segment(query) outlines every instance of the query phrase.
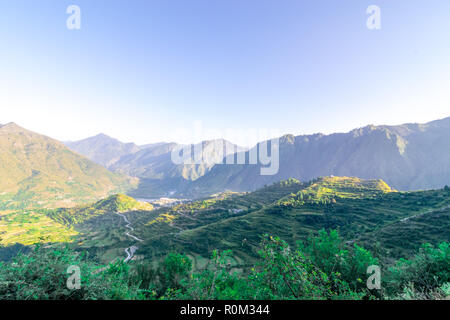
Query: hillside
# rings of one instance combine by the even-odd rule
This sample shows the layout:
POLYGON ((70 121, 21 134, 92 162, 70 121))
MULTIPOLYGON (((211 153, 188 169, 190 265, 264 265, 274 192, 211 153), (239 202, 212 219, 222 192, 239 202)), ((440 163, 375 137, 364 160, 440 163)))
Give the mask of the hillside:
POLYGON ((153 206, 151 204, 144 202, 140 202, 128 196, 121 194, 116 194, 92 204, 85 205, 72 208, 62 208, 51 210, 46 210, 45 213, 52 219, 62 224, 70 226, 81 223, 94 217, 108 213, 121 213, 135 211, 149 211, 153 210, 153 206))
POLYGON ((179 193, 183 196, 189 196, 204 195, 225 190, 242 191, 248 191, 255 190, 271 183, 293 177, 302 181, 308 181, 317 177, 333 175, 338 176, 353 176, 365 179, 382 179, 396 190, 415 190, 441 188, 450 182, 450 117, 424 124, 407 124, 396 126, 375 126, 371 125, 344 133, 339 133, 327 135, 320 134, 297 136, 287 135, 280 138, 280 162, 279 171, 276 175, 268 176, 260 175, 260 165, 226 165, 216 166, 204 176, 192 183, 179 193))
POLYGON ((105 197, 114 193, 127 191, 137 184, 137 180, 118 174, 113 173, 99 165, 71 151, 61 143, 45 136, 26 130, 13 123, 0 126, 0 210, 36 207, 69 207, 81 203, 91 202, 105 197))
MULTIPOLYGON (((200 268, 214 249, 232 249, 238 264, 244 267, 252 263, 259 247, 261 236, 266 233, 278 236, 292 244, 304 240, 311 234, 315 234, 321 229, 338 229, 348 244, 357 243, 372 249, 379 257, 388 262, 395 258, 407 257, 420 247, 423 242, 437 243, 450 240, 448 229, 450 219, 448 207, 450 203, 450 191, 446 189, 414 192, 396 192, 381 180, 365 180, 347 177, 324 177, 305 183, 292 179, 285 180, 249 193, 233 193, 229 192, 200 200, 178 205, 172 208, 164 208, 146 212, 137 212, 129 216, 138 237, 144 240, 139 249, 140 258, 154 259, 174 250, 187 253, 200 268), (300 193, 304 195, 302 201, 298 201, 300 193)), ((90 219, 90 225, 102 225, 102 233, 96 235, 106 247, 100 247, 97 241, 87 236, 83 241, 96 248, 95 253, 100 257, 109 257, 108 253, 116 246, 111 243, 111 235, 107 236, 114 228, 106 226, 114 220, 106 216, 90 219)))
POLYGON ((352 199, 373 198, 381 196, 386 193, 394 191, 382 180, 363 180, 358 178, 342 177, 322 177, 312 181, 309 185, 298 192, 294 194, 294 193, 277 201, 277 205, 288 207, 298 207, 310 203, 323 203, 321 204, 334 203, 340 199, 352 199))
POLYGON ((121 218, 117 217, 116 213, 134 212, 141 211, 149 211, 153 210, 153 206, 147 203, 141 202, 122 194, 115 194, 99 201, 85 205, 81 205, 71 208, 43 209, 12 211, 6 211, 0 212, 0 257, 6 252, 12 249, 9 247, 15 244, 28 245, 39 243, 48 243, 71 242, 81 237, 83 232, 93 235, 102 230, 103 226, 95 223, 91 225, 93 228, 86 232, 86 226, 90 226, 90 220, 103 215, 107 216, 113 214, 112 220, 106 224, 109 229, 112 222, 118 225, 114 229, 117 233, 122 231, 119 226, 121 218), (80 224, 84 224, 84 229, 79 227, 80 224))
MULTIPOLYGON (((160 221, 156 224, 148 224, 141 231, 149 234, 172 233, 171 240, 166 236, 154 238, 148 245, 147 249, 153 251, 162 246, 168 249, 166 242, 173 246, 187 247, 194 253, 203 256, 212 248, 230 248, 246 262, 254 254, 261 235, 265 233, 276 235, 292 243, 301 240, 323 228, 327 229, 338 228, 346 240, 363 244, 369 248, 378 248, 378 253, 387 259, 407 256, 425 242, 437 243, 450 240, 450 234, 447 228, 450 218, 448 209, 442 209, 450 206, 450 192, 445 190, 413 192, 391 192, 382 185, 378 188, 371 188, 362 189, 358 192, 353 191, 349 193, 345 186, 313 183, 313 187, 301 187, 295 194, 302 192, 311 195, 311 201, 286 205, 286 200, 291 199, 291 195, 286 195, 270 204, 259 207, 253 207, 255 194, 251 194, 235 197, 236 200, 222 201, 201 210, 172 212, 170 223, 160 221), (326 188, 332 190, 334 201, 325 201, 322 192, 326 188)), ((273 193, 265 188, 255 193, 273 193)), ((369 184, 378 184, 376 180, 369 184)))

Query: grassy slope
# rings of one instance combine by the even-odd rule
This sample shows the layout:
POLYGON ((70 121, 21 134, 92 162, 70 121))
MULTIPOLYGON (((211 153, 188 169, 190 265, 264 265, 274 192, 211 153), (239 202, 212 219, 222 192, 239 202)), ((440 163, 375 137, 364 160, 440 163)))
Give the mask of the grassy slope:
POLYGON ((424 242, 450 241, 449 227, 450 190, 438 190, 402 193, 393 191, 380 180, 366 181, 354 178, 328 177, 305 183, 292 179, 274 184, 251 193, 223 193, 207 199, 155 210, 148 204, 142 204, 131 198, 121 195, 117 195, 92 204, 70 209, 60 209, 45 212, 59 226, 66 225, 66 230, 77 231, 76 246, 89 252, 103 262, 108 262, 124 253, 122 249, 132 245, 133 240, 126 236, 123 220, 113 212, 125 212, 135 229, 132 233, 145 241, 139 245, 138 256, 154 261, 169 251, 177 250, 189 254, 197 267, 204 266, 213 249, 232 249, 236 255, 235 264, 241 267, 252 264, 262 233, 277 235, 291 243, 301 240, 323 228, 338 228, 349 244, 356 242, 372 249, 381 256, 392 258, 407 256, 424 242))
POLYGON ((39 242, 70 242, 78 232, 59 223, 51 219, 45 215, 39 212, 31 210, 16 212, 3 212, 0 216, 0 246, 7 246, 18 243, 25 245, 30 245, 39 242))
POLYGON ((70 207, 82 203, 88 203, 105 197, 111 194, 128 190, 138 182, 134 179, 113 173, 83 157, 71 151, 61 143, 52 139, 26 130, 13 123, 0 127, 0 210, 15 209, 70 207))

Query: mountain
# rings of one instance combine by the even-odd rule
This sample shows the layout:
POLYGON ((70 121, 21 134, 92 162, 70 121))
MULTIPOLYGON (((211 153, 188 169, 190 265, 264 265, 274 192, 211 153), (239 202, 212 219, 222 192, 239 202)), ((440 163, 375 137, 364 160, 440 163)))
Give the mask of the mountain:
POLYGON ((195 145, 182 145, 175 143, 156 143, 138 146, 133 143, 123 143, 116 139, 101 134, 79 141, 65 143, 69 148, 114 172, 140 178, 140 185, 132 194, 133 196, 147 198, 164 196, 169 195, 209 172, 218 162, 222 161, 221 154, 225 156, 246 150, 223 139, 204 141, 195 145), (182 157, 181 148, 190 148, 194 159, 206 159, 215 161, 201 161, 193 164, 175 163, 172 159, 172 153, 173 149, 179 149, 182 157), (223 147, 223 152, 218 151, 223 147))
POLYGON ((99 134, 99 135, 75 142, 66 142, 65 144, 72 150, 107 168, 115 163, 123 156, 138 152, 138 151, 142 149, 133 143, 123 143, 118 140, 103 134, 99 134))
POLYGON ((142 178, 161 179, 169 177, 173 175, 171 171, 175 167, 171 161, 171 151, 179 145, 175 143, 163 143, 165 144, 147 145, 145 149, 139 151, 133 154, 129 154, 124 156, 118 161, 111 166, 111 170, 125 174, 142 178))
MULTIPOLYGON (((245 150, 223 139, 214 140, 204 141, 196 145, 186 146, 191 150, 193 159, 201 158, 207 160, 198 163, 188 164, 177 164, 172 161, 172 151, 176 148, 181 148, 185 146, 174 143, 159 144, 151 146, 134 154, 131 154, 123 157, 111 167, 112 170, 133 176, 142 178, 153 179, 176 178, 180 177, 186 180, 195 180, 202 176, 217 164, 213 161, 206 161, 214 158, 219 151, 219 148, 225 147, 224 156, 240 151, 245 150)), ((223 161, 222 157, 217 160, 223 161)))
MULTIPOLYGON (((198 144, 185 146, 174 143, 167 143, 152 145, 136 153, 123 156, 120 160, 113 164, 110 169, 116 172, 141 178, 139 186, 131 195, 142 198, 155 197, 159 197, 169 195, 176 191, 188 186, 190 182, 196 180, 209 172, 217 163, 223 160, 221 155, 226 156, 246 149, 235 145, 223 139, 204 141, 198 144), (202 159, 205 161, 194 162, 191 164, 174 162, 172 158, 172 152, 183 148, 190 150, 192 159, 202 159)), ((180 158, 184 159, 188 157, 183 154, 180 150, 180 158)))
MULTIPOLYGON (((407 124, 396 126, 375 126, 371 125, 344 133, 339 133, 327 135, 320 134, 296 136, 286 135, 279 139, 279 172, 274 175, 260 175, 261 165, 219 165, 214 167, 205 175, 187 186, 180 194, 186 196, 198 196, 226 190, 241 191, 251 191, 280 180, 288 179, 292 177, 306 182, 317 177, 330 175, 343 176, 354 176, 366 179, 382 179, 397 190, 411 190, 441 188, 450 182, 450 117, 424 124, 407 124)), ((262 144, 258 144, 255 148, 259 148, 262 144)), ((245 157, 249 156, 247 151, 245 157)))
POLYGON ((13 123, 9 123, 0 127, 0 209, 11 209, 35 207, 69 207, 80 203, 91 202, 112 194, 129 190, 137 184, 137 179, 114 173, 73 152, 61 143, 48 137, 29 131, 13 123))
POLYGON ((423 124, 406 124, 395 126, 377 126, 371 125, 345 133, 302 135, 285 135, 279 138, 279 171, 273 175, 261 175, 261 164, 248 164, 249 155, 262 147, 262 143, 247 151, 224 140, 205 141, 200 144, 190 146, 194 158, 213 158, 218 155, 218 145, 226 144, 226 156, 234 154, 235 159, 245 157, 247 164, 224 164, 220 161, 186 164, 174 163, 171 158, 173 149, 185 147, 175 143, 159 143, 142 146, 131 144, 124 144, 114 139, 101 135, 68 145, 96 162, 108 167, 112 171, 140 178, 139 187, 131 194, 136 197, 147 198, 174 195, 180 197, 197 198, 228 190, 240 192, 254 190, 281 180, 292 178, 308 181, 317 177, 330 175, 343 176, 354 176, 366 179, 382 179, 397 190, 410 190, 440 188, 450 182, 450 117, 423 124))

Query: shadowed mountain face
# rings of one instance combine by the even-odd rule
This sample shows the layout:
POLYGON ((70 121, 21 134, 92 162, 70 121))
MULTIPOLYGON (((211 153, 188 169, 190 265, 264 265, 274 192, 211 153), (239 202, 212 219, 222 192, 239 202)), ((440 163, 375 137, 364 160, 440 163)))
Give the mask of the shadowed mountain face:
POLYGON ((184 146, 174 143, 160 144, 155 146, 149 147, 137 153, 123 157, 111 167, 112 170, 133 176, 150 179, 181 178, 185 180, 191 181, 195 180, 204 175, 215 166, 216 162, 207 160, 215 160, 222 161, 222 157, 237 152, 245 150, 225 140, 212 140, 210 141, 205 141, 199 144, 190 146, 191 156, 192 160, 202 158, 204 161, 200 163, 188 164, 178 164, 172 161, 172 152, 176 147, 180 152, 181 158, 183 153, 181 149, 184 146), (218 154, 223 155, 216 159, 218 154))
POLYGON ((0 127, 0 208, 6 209, 25 208, 32 206, 50 207, 63 206, 69 206, 102 198, 110 194, 125 191, 137 184, 137 180, 118 174, 113 173, 99 165, 71 151, 61 143, 45 136, 26 130, 12 123, 0 127))
POLYGON ((279 171, 276 175, 268 176, 260 175, 260 165, 222 165, 216 166, 206 175, 192 183, 184 194, 190 194, 221 191, 227 189, 237 191, 243 191, 254 190, 267 184, 292 177, 304 181, 318 177, 331 175, 359 177, 365 179, 382 179, 398 190, 410 190, 440 188, 450 183, 450 117, 425 124, 408 124, 397 126, 368 126, 345 133, 326 135, 319 134, 299 136, 287 135, 280 138, 280 162, 279 171))
POLYGON ((195 180, 209 172, 217 163, 222 161, 222 157, 246 150, 222 139, 201 142, 196 145, 189 145, 192 159, 199 159, 216 160, 190 164, 178 164, 172 161, 172 151, 178 148, 183 158, 183 145, 175 143, 158 143, 139 146, 132 143, 126 144, 102 134, 76 142, 67 142, 66 145, 73 150, 106 167, 114 172, 141 178, 141 183, 137 193, 133 193, 134 196, 145 197, 163 196, 179 189, 191 181, 195 180))

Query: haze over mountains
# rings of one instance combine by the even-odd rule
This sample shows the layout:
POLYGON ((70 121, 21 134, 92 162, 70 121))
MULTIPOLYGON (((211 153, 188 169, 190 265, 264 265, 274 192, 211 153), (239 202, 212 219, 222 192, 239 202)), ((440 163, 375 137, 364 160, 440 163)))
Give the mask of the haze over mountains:
POLYGON ((93 161, 108 168, 110 166, 120 159, 122 156, 138 152, 141 149, 133 143, 124 143, 100 133, 99 135, 75 142, 64 142, 71 149, 87 157, 93 161))
MULTIPOLYGON (((68 147, 115 172, 141 178, 140 187, 132 195, 140 197, 154 197, 163 196, 178 191, 187 186, 189 182, 193 181, 206 174, 214 167, 215 163, 207 162, 196 164, 175 164, 171 158, 172 151, 176 148, 182 148, 182 145, 175 143, 157 143, 140 146, 130 143, 123 143, 101 133, 100 135, 76 142, 65 143, 68 147)), ((204 141, 198 144, 190 146, 193 158, 212 159, 216 158, 218 154, 227 155, 246 150, 223 139, 217 140, 204 141)))
POLYGON ((95 163, 69 150, 64 144, 45 136, 27 130, 13 123, 0 126, 0 191, 1 209, 26 208, 30 206, 43 206, 48 207, 69 206, 102 198, 115 192, 128 190, 137 184, 137 179, 114 173, 95 163))
POLYGON ((190 189, 194 192, 199 192, 206 187, 216 191, 227 189, 239 191, 253 190, 271 183, 292 177, 303 181, 307 181, 316 177, 333 175, 340 176, 351 176, 367 179, 382 179, 398 190, 411 190, 441 188, 450 182, 450 117, 425 124, 407 124, 396 126, 368 126, 345 133, 326 135, 320 134, 299 136, 285 135, 280 140, 280 169, 277 175, 269 176, 263 176, 259 174, 259 165, 216 166, 208 175, 194 182, 190 189))
MULTIPOLYGON (((450 183, 450 117, 423 124, 406 124, 395 126, 375 126, 371 125, 353 130, 347 133, 302 135, 298 136, 286 135, 280 138, 280 168, 277 174, 270 176, 260 175, 260 165, 227 165, 223 164, 211 165, 176 165, 171 162, 170 153, 178 144, 159 144, 138 151, 134 148, 125 148, 131 144, 124 144, 116 150, 126 150, 119 160, 115 160, 120 152, 116 152, 108 158, 111 143, 104 143, 105 153, 96 139, 86 139, 85 143, 93 140, 92 146, 77 148, 80 144, 72 144, 73 149, 95 160, 105 156, 101 161, 105 163, 114 163, 108 166, 111 170, 141 178, 154 186, 145 190, 151 196, 155 189, 174 190, 180 195, 195 197, 225 190, 242 191, 251 191, 271 183, 292 177, 304 181, 323 176, 353 176, 365 179, 382 179, 397 190, 412 190, 438 188, 450 183)), ((237 152, 247 152, 238 149, 237 152)))

